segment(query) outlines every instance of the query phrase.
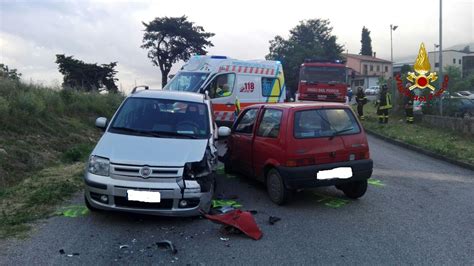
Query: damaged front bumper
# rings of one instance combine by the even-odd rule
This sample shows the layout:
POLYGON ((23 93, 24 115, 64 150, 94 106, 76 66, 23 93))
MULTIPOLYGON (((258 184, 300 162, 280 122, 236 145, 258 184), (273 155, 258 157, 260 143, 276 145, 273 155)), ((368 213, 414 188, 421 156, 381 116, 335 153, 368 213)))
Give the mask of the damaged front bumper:
POLYGON ((209 210, 213 194, 213 188, 202 190, 200 185, 197 181, 172 178, 158 178, 154 180, 136 178, 136 180, 122 179, 96 175, 86 172, 84 176, 85 185, 85 197, 92 207, 99 209, 107 210, 122 211, 145 214, 165 216, 193 216, 200 215, 200 210, 209 210), (127 190, 142 191, 152 191, 160 193, 161 202, 152 203, 137 201, 128 201, 127 190))

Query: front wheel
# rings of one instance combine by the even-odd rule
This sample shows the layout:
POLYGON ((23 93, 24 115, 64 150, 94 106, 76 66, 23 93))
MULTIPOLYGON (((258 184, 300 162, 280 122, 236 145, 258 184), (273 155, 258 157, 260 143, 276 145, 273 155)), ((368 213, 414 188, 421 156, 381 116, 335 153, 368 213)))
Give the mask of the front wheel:
POLYGON ((361 197, 366 193, 368 184, 367 180, 362 180, 364 181, 355 181, 339 186, 346 196, 353 199, 356 199, 361 197))
POLYGON ((84 199, 86 207, 92 212, 95 212, 100 211, 100 210, 92 206, 87 198, 85 194, 84 195, 84 199))
POLYGON ((279 173, 276 169, 271 169, 268 173, 266 179, 267 192, 272 202, 277 203, 275 204, 281 205, 285 204, 289 199, 291 194, 291 190, 287 189, 284 183, 282 178, 279 173))

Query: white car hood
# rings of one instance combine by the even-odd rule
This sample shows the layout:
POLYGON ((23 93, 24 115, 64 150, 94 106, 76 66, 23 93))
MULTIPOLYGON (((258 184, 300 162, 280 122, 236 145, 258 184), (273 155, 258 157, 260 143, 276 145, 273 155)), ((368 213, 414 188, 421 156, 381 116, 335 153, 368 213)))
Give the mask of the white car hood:
POLYGON ((111 163, 138 165, 163 166, 183 167, 185 163, 198 161, 202 160, 208 143, 208 139, 190 139, 162 138, 139 136, 119 134, 106 132, 102 137, 92 153, 92 155, 108 158, 111 163))

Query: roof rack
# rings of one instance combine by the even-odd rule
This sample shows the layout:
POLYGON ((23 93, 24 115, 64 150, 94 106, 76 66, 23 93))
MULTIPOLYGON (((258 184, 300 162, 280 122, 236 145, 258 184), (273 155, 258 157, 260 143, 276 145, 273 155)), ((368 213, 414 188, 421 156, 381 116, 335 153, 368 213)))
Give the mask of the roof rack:
POLYGON ((147 85, 141 85, 134 87, 131 93, 132 94, 136 93, 137 89, 143 87, 145 91, 146 90, 149 90, 149 86, 147 85))

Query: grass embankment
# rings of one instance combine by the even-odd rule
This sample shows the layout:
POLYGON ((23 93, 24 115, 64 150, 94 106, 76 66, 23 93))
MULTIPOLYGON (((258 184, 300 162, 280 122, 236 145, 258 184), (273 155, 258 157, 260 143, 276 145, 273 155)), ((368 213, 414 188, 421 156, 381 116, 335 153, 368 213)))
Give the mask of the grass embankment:
POLYGON ((366 120, 362 121, 365 128, 369 130, 387 137, 409 144, 419 147, 438 154, 446 156, 453 159, 474 165, 474 142, 471 137, 462 135, 458 132, 442 128, 438 128, 419 122, 412 124, 405 124, 405 115, 390 113, 389 124, 378 124, 378 119, 376 113, 376 109, 371 102, 365 105, 364 112, 366 120))
POLYGON ((81 177, 84 167, 84 162, 100 135, 100 131, 94 128, 95 117, 102 116, 110 117, 122 100, 124 96, 111 94, 83 93, 70 90, 53 89, 34 85, 29 85, 0 79, 0 238, 16 235, 25 231, 29 228, 28 223, 39 218, 46 217, 51 214, 57 204, 82 187, 81 177))

